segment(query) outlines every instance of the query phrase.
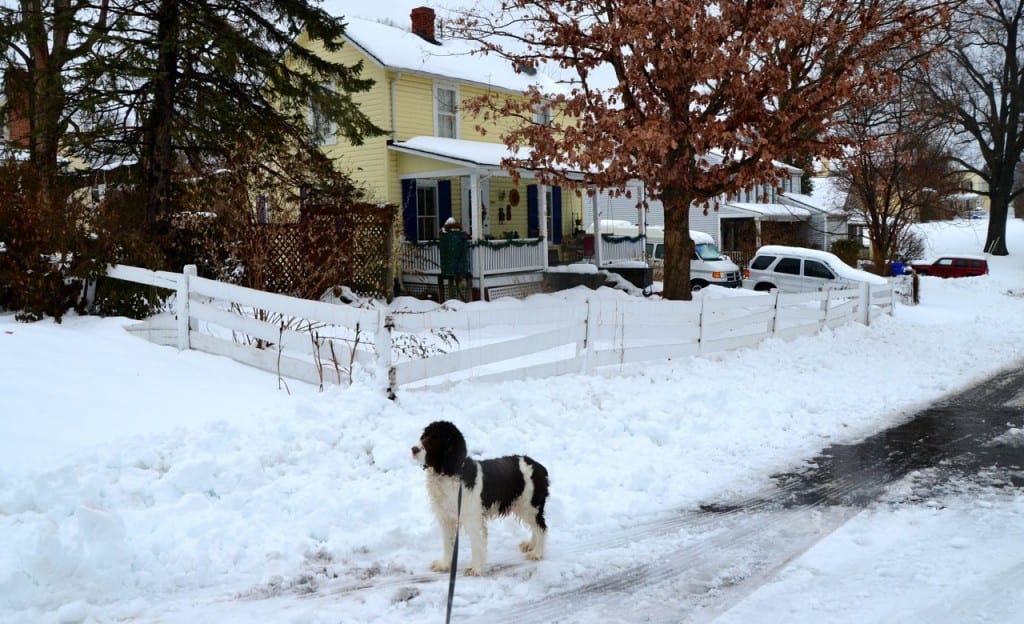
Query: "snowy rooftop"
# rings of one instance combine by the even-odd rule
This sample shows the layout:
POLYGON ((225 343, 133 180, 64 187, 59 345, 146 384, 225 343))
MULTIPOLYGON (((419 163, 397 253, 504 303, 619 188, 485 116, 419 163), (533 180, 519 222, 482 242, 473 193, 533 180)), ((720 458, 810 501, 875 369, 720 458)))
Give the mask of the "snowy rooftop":
MULTIPOLYGON (((357 18, 345 17, 346 33, 349 40, 384 67, 461 80, 482 85, 521 92, 536 84, 545 92, 557 92, 562 90, 554 80, 540 73, 532 76, 515 70, 509 62, 492 55, 473 54, 474 47, 471 43, 461 40, 443 39, 443 32, 438 32, 439 45, 433 44, 407 30, 386 24, 357 18)), ((324 7, 329 13, 340 15, 329 0, 324 7)))
POLYGON ((511 150, 503 144, 428 136, 417 136, 405 141, 393 143, 390 148, 398 151, 435 158, 470 166, 488 168, 501 168, 501 161, 506 158, 515 158, 522 159, 529 156, 530 148, 522 148, 511 150))
POLYGON ((782 194, 783 201, 788 200, 797 206, 806 208, 830 215, 839 216, 845 216, 845 211, 839 206, 837 206, 833 203, 826 203, 823 197, 792 192, 786 192, 782 194))
POLYGON ((843 191, 838 188, 838 180, 833 177, 817 176, 812 178, 812 187, 811 200, 822 207, 822 209, 831 213, 838 214, 842 213, 847 199, 847 192, 843 191))
POLYGON ((774 218, 776 220, 782 220, 788 218, 794 220, 801 220, 810 216, 810 211, 805 208, 780 204, 755 203, 739 202, 729 202, 726 206, 754 215, 774 218))

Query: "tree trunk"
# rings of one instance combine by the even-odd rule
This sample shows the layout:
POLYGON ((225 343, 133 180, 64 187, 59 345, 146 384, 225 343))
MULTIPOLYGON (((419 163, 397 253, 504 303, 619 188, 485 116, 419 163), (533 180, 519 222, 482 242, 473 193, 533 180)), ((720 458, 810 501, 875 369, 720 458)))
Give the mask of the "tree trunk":
POLYGON ((990 208, 989 221, 984 251, 993 255, 1004 256, 1009 254, 1006 242, 1006 225, 1008 210, 1007 193, 999 193, 993 192, 990 198, 990 208))
POLYGON ((146 213, 152 220, 169 209, 171 194, 171 185, 174 163, 172 128, 175 113, 174 98, 177 89, 179 49, 178 35, 180 16, 180 6, 178 0, 163 0, 157 13, 157 35, 159 46, 156 75, 154 79, 156 83, 153 106, 147 125, 144 170, 146 182, 146 213))
MULTIPOLYGON (((55 195, 58 177, 59 146, 62 133, 61 121, 65 104, 65 94, 61 78, 63 68, 60 64, 64 54, 68 33, 63 24, 50 26, 45 22, 43 6, 38 2, 23 3, 23 13, 26 25, 26 35, 30 61, 27 71, 19 78, 17 87, 29 95, 29 109, 30 129, 29 146, 30 162, 39 181, 37 200, 40 208, 49 211, 55 207, 58 200, 55 195)), ((54 12, 66 8, 66 2, 55 2, 54 12)))
POLYGON ((689 209, 693 197, 677 187, 669 186, 664 189, 662 196, 665 218, 665 250, 663 287, 662 294, 664 298, 672 300, 692 300, 690 277, 690 266, 694 245, 689 233, 689 209))

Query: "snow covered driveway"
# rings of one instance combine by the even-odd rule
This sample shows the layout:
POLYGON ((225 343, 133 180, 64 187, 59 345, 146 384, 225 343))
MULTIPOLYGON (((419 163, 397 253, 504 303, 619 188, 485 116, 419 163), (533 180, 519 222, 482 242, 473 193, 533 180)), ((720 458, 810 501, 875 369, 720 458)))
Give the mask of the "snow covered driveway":
MULTIPOLYGON (((744 599, 783 572, 786 566, 868 508, 868 515, 897 514, 906 507, 940 508, 974 499, 982 510, 999 503, 1021 511, 1024 482, 1024 368, 1001 374, 915 416, 912 420, 855 444, 833 446, 811 461, 806 472, 775 477, 780 485, 765 496, 724 505, 706 505, 699 513, 683 513, 624 533, 603 547, 612 547, 621 540, 650 540, 659 544, 647 561, 578 586, 560 589, 541 599, 483 614, 473 621, 498 623, 626 621, 641 622, 760 621, 765 610, 744 604, 744 599)), ((935 596, 939 606, 926 615, 909 609, 904 620, 961 622, 982 615, 984 621, 1015 621, 1024 577, 1024 558, 1015 562, 1012 554, 1008 566, 988 575, 957 602, 950 596, 935 596)), ((951 540, 955 551, 969 547, 971 537, 959 534, 951 540)), ((901 620, 896 603, 885 607, 884 619, 901 620)), ((876 621, 856 609, 846 614, 851 621, 876 621)), ((799 612, 790 596, 784 603, 789 618, 799 612)), ((821 602, 807 599, 804 606, 820 614, 821 602)), ((1009 516, 1010 535, 1022 535, 1009 516)))

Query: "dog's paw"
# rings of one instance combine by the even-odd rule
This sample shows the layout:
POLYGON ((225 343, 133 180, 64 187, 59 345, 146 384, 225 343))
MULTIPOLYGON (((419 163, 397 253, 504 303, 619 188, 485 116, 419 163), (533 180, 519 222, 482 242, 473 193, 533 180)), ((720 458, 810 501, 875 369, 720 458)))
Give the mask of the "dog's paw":
POLYGON ((482 576, 482 572, 475 567, 467 567, 463 572, 465 576, 482 576))
POLYGON ((431 563, 430 568, 433 572, 448 572, 450 569, 450 565, 440 560, 436 560, 431 563))
POLYGON ((524 553, 529 553, 532 549, 532 545, 530 540, 525 540, 519 543, 519 549, 524 553))
POLYGON ((542 554, 532 550, 525 550, 525 559, 532 561, 538 561, 542 559, 542 554))

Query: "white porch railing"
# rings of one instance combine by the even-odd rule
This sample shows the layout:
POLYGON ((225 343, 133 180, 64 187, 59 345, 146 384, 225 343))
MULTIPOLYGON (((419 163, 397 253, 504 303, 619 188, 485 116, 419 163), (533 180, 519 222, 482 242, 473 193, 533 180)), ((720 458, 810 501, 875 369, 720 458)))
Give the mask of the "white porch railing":
MULTIPOLYGON (((481 266, 483 275, 538 271, 543 270, 547 249, 539 240, 540 239, 518 239, 510 241, 489 241, 471 246, 469 252, 471 275, 478 276, 477 265, 481 266)), ((402 241, 401 267, 403 274, 439 275, 441 271, 440 247, 436 245, 420 245, 402 241)))
POLYGON ((602 247, 601 252, 602 263, 607 264, 607 263, 627 260, 642 260, 644 255, 644 247, 642 239, 633 239, 613 236, 610 240, 604 237, 601 242, 602 247))

